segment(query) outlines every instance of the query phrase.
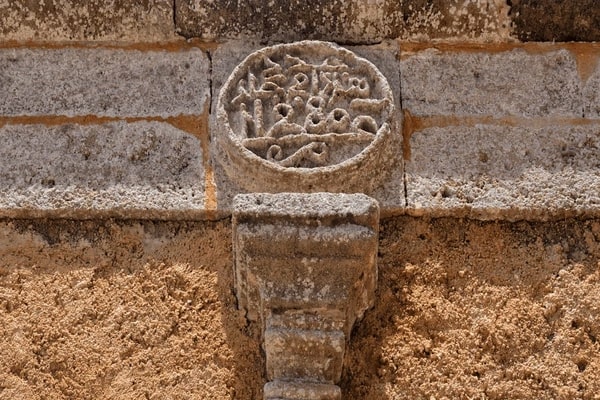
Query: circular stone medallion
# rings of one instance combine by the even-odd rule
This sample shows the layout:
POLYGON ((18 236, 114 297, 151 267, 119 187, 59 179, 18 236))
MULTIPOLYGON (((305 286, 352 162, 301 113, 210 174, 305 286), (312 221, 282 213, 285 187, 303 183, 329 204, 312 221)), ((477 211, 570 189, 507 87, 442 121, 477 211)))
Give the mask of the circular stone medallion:
POLYGON ((397 148, 392 145, 394 106, 393 95, 386 79, 372 63, 339 46, 313 40, 264 48, 249 55, 232 73, 220 92, 217 115, 220 130, 217 142, 223 152, 221 161, 230 177, 247 190, 267 192, 291 191, 370 192, 384 175, 397 148))

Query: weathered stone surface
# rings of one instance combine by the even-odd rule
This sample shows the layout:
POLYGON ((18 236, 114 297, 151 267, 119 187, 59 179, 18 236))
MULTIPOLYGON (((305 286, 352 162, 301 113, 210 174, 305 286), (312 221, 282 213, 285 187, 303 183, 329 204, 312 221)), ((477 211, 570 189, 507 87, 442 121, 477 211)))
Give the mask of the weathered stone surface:
POLYGON ((313 383, 301 383, 277 381, 265 384, 264 395, 265 400, 279 400, 283 399, 288 400, 341 400, 341 391, 339 387, 334 385, 313 383))
POLYGON ((402 15, 400 34, 401 39, 418 40, 444 39, 465 40, 505 40, 510 37, 510 20, 508 14, 510 7, 502 0, 400 0, 396 3, 402 15))
POLYGON ((64 0, 0 0, 0 40, 35 40, 48 41, 71 40, 118 40, 142 42, 166 40, 175 38, 173 19, 173 6, 171 0, 149 0, 135 1, 119 0, 108 2, 101 0, 82 1, 64 0))
POLYGON ((511 12, 515 32, 519 39, 525 41, 556 41, 560 42, 571 41, 600 41, 600 3, 596 0, 571 0, 567 1, 549 0, 513 0, 511 12))
POLYGON ((588 79, 585 85, 583 90, 584 102, 585 110, 584 108, 585 117, 590 118, 600 118, 600 59, 599 57, 595 71, 588 79))
POLYGON ((221 89, 217 106, 217 131, 213 133, 220 151, 216 157, 233 180, 250 191, 369 192, 385 177, 386 166, 394 156, 395 122, 393 93, 386 79, 373 64, 349 51, 329 43, 314 41, 302 42, 268 47, 253 53, 237 67, 221 89), (371 171, 379 171, 375 177, 371 171))
POLYGON ((202 214, 204 206, 204 172, 200 143, 197 139, 165 123, 151 122, 117 122, 101 125, 65 125, 50 127, 39 125, 6 125, 0 129, 0 207, 0 215, 4 217, 53 217, 93 218, 100 216, 111 216, 125 218, 193 218, 202 214))
MULTIPOLYGON (((386 78, 391 86, 397 113, 395 117, 398 124, 401 119, 400 111, 399 74, 398 48, 396 42, 388 42, 373 46, 355 46, 350 49, 374 64, 386 78)), ((220 46, 212 53, 213 77, 212 81, 213 85, 212 93, 218 93, 232 71, 250 53, 261 47, 259 44, 253 42, 233 41, 220 46)), ((213 112, 210 123, 213 140, 211 140, 211 154, 217 191, 218 209, 224 213, 231 213, 232 197, 239 193, 244 193, 249 190, 227 175, 222 165, 223 150, 218 148, 215 133, 222 129, 213 112)), ((393 147, 388 149, 392 156, 389 165, 385 167, 389 174, 389 179, 382 183, 381 187, 377 189, 378 197, 387 200, 385 204, 392 205, 396 208, 404 206, 404 199, 402 182, 401 133, 399 128, 391 132, 395 135, 393 147)), ((344 185, 347 179, 345 175, 341 182, 331 182, 331 186, 326 184, 321 190, 333 190, 335 185, 344 185)), ((213 96, 213 110, 217 110, 217 96, 213 96)), ((293 191, 300 190, 300 187, 290 187, 289 190, 293 191)), ((266 191, 268 185, 264 185, 257 188, 266 191)), ((369 175, 375 176, 379 173, 369 175)))
POLYGON ((406 165, 408 201, 408 213, 415 215, 434 215, 471 216, 484 219, 531 219, 600 214, 600 124, 580 126, 558 126, 541 128, 509 127, 482 125, 471 127, 432 128, 414 133, 411 139, 411 158, 406 165))
POLYGON ((539 54, 530 53, 520 49, 497 53, 451 53, 441 52, 435 49, 428 49, 407 57, 401 63, 402 100, 403 107, 415 115, 492 115, 545 116, 549 115, 581 117, 583 108, 580 79, 578 75, 576 61, 570 52, 562 50, 539 54))
POLYGON ((182 114, 201 114, 209 97, 209 61, 204 52, 198 49, 177 52, 100 49, 84 49, 67 48, 55 50, 35 49, 0 49, 0 90, 4 95, 0 97, 0 115, 14 116, 23 115, 62 115, 71 116, 86 115, 109 116, 156 116, 167 117, 182 114))
POLYGON ((276 382, 265 386, 265 399, 313 399, 330 398, 307 394, 313 389, 338 398, 330 385, 338 382, 341 376, 345 344, 354 324, 373 303, 377 276, 376 264, 378 239, 379 209, 376 201, 363 194, 303 193, 287 193, 271 194, 239 194, 235 199, 233 217, 235 287, 239 307, 245 310, 248 319, 259 323, 263 335, 268 379, 276 382), (329 384, 315 389, 309 385, 304 387, 307 382, 329 384), (277 381, 291 382, 300 386, 289 387, 277 381), (297 393, 298 388, 305 391, 303 396, 297 393), (276 395, 274 391, 283 390, 282 394, 276 395))
POLYGON ((282 41, 286 42, 307 39, 334 41, 340 43, 375 43, 387 38, 398 38, 414 40, 448 39, 479 40, 506 40, 510 35, 509 7, 504 1, 490 0, 433 0, 386 0, 352 1, 328 0, 309 4, 298 0, 274 1, 268 2, 256 0, 242 3, 229 0, 206 2, 195 0, 176 0, 176 23, 178 31, 186 37, 199 37, 210 40, 221 39, 256 39, 266 41, 282 41))
POLYGON ((269 41, 294 41, 306 39, 328 40, 343 43, 370 43, 377 42, 385 38, 393 38, 398 36, 400 14, 395 1, 389 0, 350 1, 330 0, 309 3, 299 0, 271 1, 255 0, 242 2, 229 0, 221 0, 208 2, 197 0, 175 0, 176 9, 175 18, 178 32, 187 37, 200 37, 207 40, 224 39, 257 39, 269 41))

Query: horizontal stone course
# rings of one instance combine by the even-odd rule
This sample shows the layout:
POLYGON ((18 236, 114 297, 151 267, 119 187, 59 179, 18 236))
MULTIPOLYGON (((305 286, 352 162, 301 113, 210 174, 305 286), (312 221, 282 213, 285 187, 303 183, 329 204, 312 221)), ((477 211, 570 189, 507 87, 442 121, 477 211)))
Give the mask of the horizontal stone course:
POLYGON ((583 109, 581 85, 577 70, 576 60, 570 52, 562 50, 533 54, 521 49, 498 53, 478 52, 442 52, 435 49, 428 49, 404 58, 401 63, 402 106, 414 115, 424 116, 433 115, 446 115, 461 116, 480 115, 503 116, 510 115, 530 117, 535 116, 558 116, 581 117, 583 109))
POLYGON ((570 0, 566 1, 548 0, 520 0, 512 2, 511 16, 513 21, 515 35, 522 41, 554 41, 558 42, 579 41, 600 41, 600 3, 596 0, 570 0))
POLYGON ((600 214, 600 124, 578 126, 550 126, 539 128, 481 125, 462 127, 430 128, 414 133, 411 139, 411 158, 406 164, 408 211, 411 215, 451 216, 468 216, 485 219, 537 219, 541 218, 600 214))
POLYGON ((100 0, 75 1, 71 0, 0 0, 0 40, 30 40, 53 41, 76 40, 130 41, 143 42, 175 39, 172 0, 140 0, 136 1, 122 0, 106 1, 100 0))
POLYGON ((9 217, 53 216, 83 218, 106 216, 133 218, 187 218, 196 216, 204 211, 204 170, 200 143, 198 139, 165 123, 153 122, 114 122, 100 125, 62 125, 49 127, 41 125, 5 125, 0 130, 0 216, 9 217))
POLYGON ((197 0, 175 0, 175 19, 178 32, 186 37, 199 37, 206 40, 241 39, 290 42, 305 39, 315 39, 349 44, 376 43, 384 39, 396 38, 415 40, 448 39, 479 40, 506 40, 510 35, 509 6, 503 2, 492 0, 465 1, 459 0, 354 0, 350 1, 332 0, 309 2, 297 0, 273 1, 252 0, 243 2, 228 0, 218 0, 209 2, 197 0))
POLYGON ((0 50, 0 111, 0 115, 9 116, 63 115, 68 116, 94 115, 115 117, 176 116, 182 114, 202 114, 210 95, 209 86, 210 63, 204 52, 199 49, 174 52, 125 50, 98 48, 78 48, 44 49, 10 48, 0 50))

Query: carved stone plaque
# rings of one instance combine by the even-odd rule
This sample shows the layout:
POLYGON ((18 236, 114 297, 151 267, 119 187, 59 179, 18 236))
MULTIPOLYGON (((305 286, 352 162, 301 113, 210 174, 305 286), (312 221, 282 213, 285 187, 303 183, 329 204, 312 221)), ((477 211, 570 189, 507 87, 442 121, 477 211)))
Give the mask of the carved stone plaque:
POLYGON ((251 54, 233 72, 222 88, 218 103, 218 121, 221 131, 217 140, 224 154, 221 160, 228 174, 243 187, 251 191, 327 191, 344 192, 359 191, 368 192, 376 186, 397 149, 391 144, 395 129, 393 121, 394 107, 392 92, 385 78, 372 63, 345 49, 329 43, 313 41, 305 41, 268 47, 251 54))

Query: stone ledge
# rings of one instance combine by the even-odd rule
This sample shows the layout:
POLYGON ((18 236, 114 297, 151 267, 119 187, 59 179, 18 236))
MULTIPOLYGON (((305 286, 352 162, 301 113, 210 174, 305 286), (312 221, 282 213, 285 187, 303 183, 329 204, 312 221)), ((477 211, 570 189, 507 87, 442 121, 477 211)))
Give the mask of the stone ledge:
POLYGON ((429 128, 413 134, 411 141, 411 158, 406 164, 408 203, 407 214, 414 215, 473 217, 479 219, 546 219, 571 216, 600 216, 600 124, 583 126, 560 126, 537 128, 479 125, 472 127, 429 128))
POLYGON ((30 49, 24 48, 0 49, 0 87, 6 95, 0 96, 0 116, 26 116, 49 115, 81 116, 88 115, 119 117, 176 116, 180 114, 202 114, 210 96, 209 85, 209 60, 201 49, 174 52, 156 51, 120 50, 97 48, 30 49))
POLYGON ((39 125, 6 125, 0 129, 0 192, 0 217, 104 218, 108 217, 158 219, 195 219, 204 214, 204 169, 200 143, 198 139, 165 123, 153 122, 114 122, 101 125, 65 125, 50 127, 39 125))

